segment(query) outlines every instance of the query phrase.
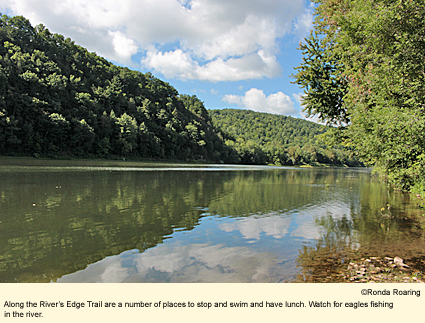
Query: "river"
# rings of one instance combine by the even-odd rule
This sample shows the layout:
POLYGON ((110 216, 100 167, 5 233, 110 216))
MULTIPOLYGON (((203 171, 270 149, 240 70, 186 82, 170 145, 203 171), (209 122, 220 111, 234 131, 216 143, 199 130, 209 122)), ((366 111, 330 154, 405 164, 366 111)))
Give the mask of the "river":
POLYGON ((423 213, 414 197, 390 189, 367 168, 300 168, 265 166, 197 165, 148 163, 107 161, 70 161, 15 158, 0 158, 0 282, 56 282, 61 283, 109 282, 184 283, 193 282, 266 283, 302 281, 322 264, 324 253, 348 250, 415 259, 425 259, 425 245, 423 213))

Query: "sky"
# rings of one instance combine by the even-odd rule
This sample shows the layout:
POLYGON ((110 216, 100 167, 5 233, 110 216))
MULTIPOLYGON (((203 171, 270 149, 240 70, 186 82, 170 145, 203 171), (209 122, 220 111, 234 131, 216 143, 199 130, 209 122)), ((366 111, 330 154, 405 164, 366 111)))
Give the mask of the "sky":
POLYGON ((204 104, 207 109, 238 108, 304 118, 300 104, 302 89, 290 82, 295 80, 289 76, 295 72, 294 68, 301 63, 302 55, 297 49, 299 42, 309 35, 313 19, 313 4, 306 0, 100 0, 0 0, 0 12, 9 16, 22 15, 34 25, 43 24, 52 32, 61 34, 72 39, 78 44, 116 64, 146 73, 150 72, 156 77, 170 84, 181 94, 196 95, 204 104))

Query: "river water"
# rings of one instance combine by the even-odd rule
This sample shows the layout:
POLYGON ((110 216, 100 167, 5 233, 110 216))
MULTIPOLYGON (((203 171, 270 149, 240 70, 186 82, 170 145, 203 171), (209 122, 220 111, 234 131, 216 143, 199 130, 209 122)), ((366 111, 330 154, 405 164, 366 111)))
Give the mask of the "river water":
POLYGON ((332 253, 347 250, 382 256, 399 256, 412 261, 425 258, 424 211, 417 207, 419 201, 410 195, 392 191, 367 168, 302 168, 258 166, 212 165, 196 165, 95 161, 60 161, 12 158, 0 158, 0 282, 148 282, 232 282, 284 282, 303 281, 322 267, 321 262, 332 253))

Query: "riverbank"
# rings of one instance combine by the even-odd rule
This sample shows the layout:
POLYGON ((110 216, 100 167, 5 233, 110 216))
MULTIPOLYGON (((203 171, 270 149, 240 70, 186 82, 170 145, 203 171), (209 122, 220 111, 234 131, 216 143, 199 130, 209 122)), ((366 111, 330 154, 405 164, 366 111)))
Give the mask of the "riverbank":
POLYGON ((418 258, 413 261, 406 262, 398 256, 393 257, 368 257, 356 258, 341 254, 337 256, 334 254, 326 259, 320 258, 322 264, 319 269, 317 264, 313 267, 307 269, 308 274, 299 276, 297 282, 318 283, 425 283, 425 259, 418 258))
POLYGON ((339 273, 339 277, 344 281, 356 283, 425 283, 425 276, 423 272, 404 263, 403 259, 397 256, 393 258, 389 257, 381 258, 375 257, 365 258, 355 261, 350 262, 345 270, 339 273))

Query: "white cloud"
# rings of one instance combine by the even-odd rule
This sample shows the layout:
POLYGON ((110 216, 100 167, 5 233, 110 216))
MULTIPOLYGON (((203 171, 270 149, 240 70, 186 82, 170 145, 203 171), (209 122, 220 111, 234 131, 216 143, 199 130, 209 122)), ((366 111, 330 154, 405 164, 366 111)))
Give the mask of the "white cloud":
POLYGON ((124 59, 131 59, 132 56, 138 51, 138 47, 133 40, 128 38, 122 33, 118 31, 114 32, 109 32, 109 34, 112 38, 112 42, 114 49, 118 56, 124 59))
POLYGON ((237 105, 240 107, 255 111, 286 115, 298 114, 290 97, 282 92, 279 92, 266 96, 263 91, 255 88, 253 88, 248 91, 242 96, 234 95, 225 95, 222 100, 233 105, 237 105))
POLYGON ((22 15, 29 19, 33 25, 42 23, 53 32, 60 33, 73 39, 77 43, 109 59, 123 63, 128 63, 136 52, 145 52, 142 62, 144 67, 160 73, 169 78, 179 78, 185 80, 232 81, 273 77, 280 74, 281 70, 277 59, 280 39, 291 32, 297 33, 308 25, 311 15, 304 5, 304 0, 127 0, 118 1, 112 0, 63 0, 59 1, 43 0, 0 0, 0 12, 7 8, 15 14, 22 15))
POLYGON ((146 56, 147 57, 142 60, 142 64, 154 69, 154 70, 159 72, 165 76, 171 78, 177 75, 183 79, 194 79, 194 72, 199 66, 188 54, 183 52, 181 49, 176 49, 178 50, 167 52, 161 52, 149 51, 146 56))
POLYGON ((297 103, 301 105, 302 103, 302 98, 304 95, 304 93, 293 93, 292 95, 294 99, 297 103))
POLYGON ((162 74, 166 77, 171 78, 178 78, 184 80, 199 80, 216 82, 223 81, 234 81, 263 78, 264 76, 271 77, 279 75, 280 71, 280 67, 275 56, 268 56, 262 51, 235 58, 230 58, 226 60, 220 57, 203 65, 193 59, 189 53, 177 48, 177 50, 167 52, 149 51, 146 56, 142 61, 142 65, 162 74))
POLYGON ((313 13, 314 8, 313 7, 313 3, 310 3, 310 6, 306 8, 305 9, 304 13, 300 15, 294 19, 294 30, 300 37, 302 40, 305 36, 305 35, 309 33, 312 28, 313 30, 313 22, 314 18, 313 13))

